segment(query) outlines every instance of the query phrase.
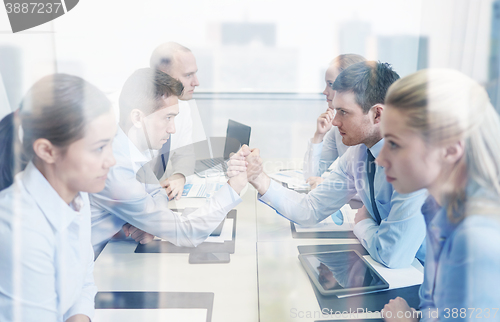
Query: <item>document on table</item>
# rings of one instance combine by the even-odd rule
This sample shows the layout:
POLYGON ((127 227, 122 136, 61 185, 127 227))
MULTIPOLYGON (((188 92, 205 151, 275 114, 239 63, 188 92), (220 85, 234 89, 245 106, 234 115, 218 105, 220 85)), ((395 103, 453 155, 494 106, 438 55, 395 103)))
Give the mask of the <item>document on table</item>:
POLYGON ((340 212, 343 218, 338 218, 339 214, 338 212, 334 213, 332 216, 328 216, 325 220, 313 226, 309 226, 305 227, 297 224, 295 224, 295 228, 297 232, 318 232, 341 231, 352 231, 354 227, 354 217, 358 209, 353 209, 347 204, 340 209, 340 212))
POLYGON ((233 220, 232 218, 226 218, 221 232, 220 236, 209 236, 205 241, 205 242, 216 243, 223 243, 226 241, 230 241, 232 240, 233 220))
MULTIPOLYGON (((392 269, 388 268, 379 263, 372 259, 369 255, 363 256, 374 269, 388 282, 389 286, 389 290, 394 289, 412 286, 415 285, 419 285, 423 283, 423 267, 416 257, 412 263, 408 268, 392 269)), ((342 296, 338 296, 339 298, 348 297, 361 294, 373 293, 388 290, 386 289, 384 290, 378 290, 371 292, 344 295, 342 296)))
MULTIPOLYGON (((221 232, 220 236, 210 236, 203 242, 218 243, 223 243, 226 241, 230 241, 232 240, 233 220, 232 218, 226 218, 221 232)), ((159 238, 160 237, 155 237, 155 240, 167 241, 167 240, 159 238)))
POLYGON ((183 321, 206 322, 207 318, 207 309, 177 308, 171 308, 167 309, 96 309, 92 322, 125 322, 148 321, 183 321))
POLYGON ((186 184, 184 187, 183 194, 182 192, 182 197, 195 198, 205 198, 207 195, 207 191, 217 191, 225 184, 223 183, 210 183, 208 187, 205 183, 196 183, 194 184, 186 184))
POLYGON ((295 190, 310 190, 310 186, 304 179, 302 170, 285 170, 287 171, 282 171, 271 174, 268 176, 282 183, 286 183, 289 188, 295 190))

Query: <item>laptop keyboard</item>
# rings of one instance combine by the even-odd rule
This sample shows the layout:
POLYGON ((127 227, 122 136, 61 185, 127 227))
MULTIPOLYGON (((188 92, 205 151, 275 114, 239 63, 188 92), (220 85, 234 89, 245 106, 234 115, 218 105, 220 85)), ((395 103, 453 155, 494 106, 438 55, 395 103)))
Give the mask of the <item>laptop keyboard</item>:
POLYGON ((223 161, 224 163, 224 158, 215 158, 213 159, 208 159, 200 160, 200 162, 210 168, 217 166, 221 167, 220 165, 223 161))

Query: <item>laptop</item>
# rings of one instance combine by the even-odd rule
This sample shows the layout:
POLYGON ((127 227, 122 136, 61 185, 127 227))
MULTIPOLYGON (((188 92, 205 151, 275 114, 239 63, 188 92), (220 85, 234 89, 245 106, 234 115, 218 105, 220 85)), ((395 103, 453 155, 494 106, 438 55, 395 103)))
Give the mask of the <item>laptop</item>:
POLYGON ((223 157, 212 157, 217 154, 218 146, 222 144, 222 142, 216 138, 208 139, 208 144, 211 158, 208 158, 197 160, 195 166, 195 172, 198 176, 203 177, 205 176, 205 171, 208 169, 214 168, 220 171, 224 171, 225 163, 230 158, 230 154, 238 151, 243 144, 249 145, 251 127, 237 122, 233 120, 229 119, 227 128, 226 137, 224 143, 223 157))

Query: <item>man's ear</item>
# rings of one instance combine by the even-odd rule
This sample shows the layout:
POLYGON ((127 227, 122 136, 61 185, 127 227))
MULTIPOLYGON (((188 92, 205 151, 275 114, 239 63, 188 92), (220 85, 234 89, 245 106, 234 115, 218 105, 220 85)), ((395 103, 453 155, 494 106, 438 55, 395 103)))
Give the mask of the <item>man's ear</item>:
POLYGON ((45 162, 49 164, 53 164, 56 160, 59 155, 60 151, 60 150, 53 145, 49 140, 42 138, 35 140, 33 144, 33 149, 36 156, 45 162))
POLYGON ((381 117, 384 109, 384 105, 382 104, 374 104, 376 105, 372 106, 371 110, 373 114, 374 125, 380 122, 381 121, 381 117))
POLYGON ((142 128, 143 119, 144 117, 144 113, 138 109, 134 109, 130 112, 130 116, 132 124, 134 127, 139 129, 142 128))
POLYGON ((464 142, 465 141, 461 140, 456 142, 445 147, 444 157, 445 161, 450 162, 448 163, 453 164, 455 163, 462 158, 465 152, 464 147, 464 142))

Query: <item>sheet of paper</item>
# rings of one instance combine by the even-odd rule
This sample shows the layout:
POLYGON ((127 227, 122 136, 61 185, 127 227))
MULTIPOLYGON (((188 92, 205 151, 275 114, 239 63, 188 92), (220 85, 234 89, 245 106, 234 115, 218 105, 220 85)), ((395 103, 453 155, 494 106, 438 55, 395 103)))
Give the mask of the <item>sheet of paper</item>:
POLYGON ((233 219, 231 218, 226 218, 220 236, 209 236, 205 241, 205 242, 216 243, 224 243, 224 241, 231 241, 232 239, 233 219))
POLYGON ((168 309, 96 309, 94 318, 91 320, 94 322, 126 322, 149 321, 182 321, 205 322, 207 319, 207 309, 191 309, 172 308, 168 309))
MULTIPOLYGON (((205 241, 205 242, 218 243, 224 243, 224 241, 231 241, 232 239, 233 218, 226 218, 220 236, 209 236, 205 241)), ((155 240, 167 241, 164 239, 162 239, 158 237, 155 237, 155 240)))
MULTIPOLYGON (((423 267, 419 261, 415 258, 412 264, 408 268, 392 269, 388 268, 379 263, 372 259, 369 255, 363 256, 388 283, 389 285, 389 289, 394 289, 412 286, 415 285, 419 285, 423 283, 423 267)), ((338 296, 340 298, 363 294, 385 291, 386 290, 376 290, 376 291, 338 296)))
POLYGON ((295 224, 295 228, 297 232, 318 232, 341 231, 352 231, 354 227, 354 217, 357 211, 355 208, 354 210, 347 204, 340 209, 342 213, 343 217, 343 223, 340 225, 334 222, 331 216, 328 217, 324 220, 316 225, 312 226, 305 227, 300 225, 295 224))
POLYGON ((268 176, 278 181, 286 183, 290 189, 295 189, 306 190, 310 189, 309 183, 306 183, 301 170, 285 170, 287 171, 282 171, 271 174, 268 176))
MULTIPOLYGON (((183 194, 182 192, 182 197, 195 198, 205 198, 207 194, 207 187, 205 183, 196 183, 194 184, 186 184, 184 187, 183 194)), ((216 185, 215 190, 216 191, 217 191, 225 184, 223 183, 213 183, 213 185, 216 185)))

